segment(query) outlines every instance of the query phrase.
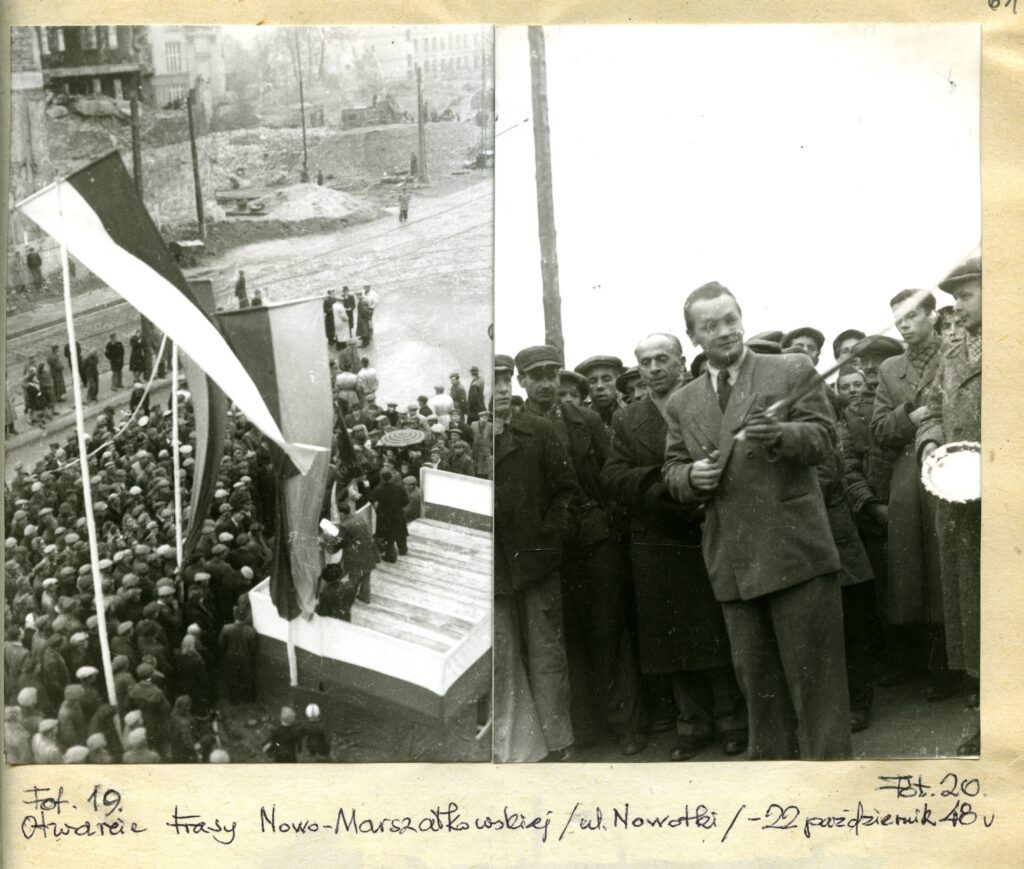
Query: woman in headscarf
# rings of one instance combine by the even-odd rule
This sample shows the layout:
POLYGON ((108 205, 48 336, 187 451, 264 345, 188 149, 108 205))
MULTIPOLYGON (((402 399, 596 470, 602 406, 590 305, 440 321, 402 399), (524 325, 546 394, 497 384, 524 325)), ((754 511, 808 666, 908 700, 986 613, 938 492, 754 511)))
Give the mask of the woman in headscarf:
POLYGON ((197 761, 196 748, 197 740, 195 726, 191 712, 192 708, 192 700, 189 695, 184 694, 177 697, 171 712, 171 760, 176 763, 192 763, 197 761))

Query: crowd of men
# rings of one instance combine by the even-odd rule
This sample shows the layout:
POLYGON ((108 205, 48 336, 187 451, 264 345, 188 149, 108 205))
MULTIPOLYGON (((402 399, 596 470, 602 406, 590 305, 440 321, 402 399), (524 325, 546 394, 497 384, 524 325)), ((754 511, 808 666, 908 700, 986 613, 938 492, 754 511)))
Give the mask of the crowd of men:
POLYGON ((690 293, 683 307, 687 336, 702 351, 687 369, 678 337, 654 332, 635 345, 636 367, 628 370, 614 355, 593 356, 568 371, 555 347, 542 345, 495 357, 495 758, 500 761, 566 760, 610 733, 624 756, 642 752, 651 732, 676 729, 670 760, 692 759, 717 739, 726 755, 747 752, 751 759, 831 759, 851 757, 851 734, 870 726, 875 684, 895 685, 927 675, 925 699, 936 702, 962 690, 972 714, 956 753, 978 754, 980 503, 946 503, 922 486, 922 466, 937 447, 955 441, 980 442, 981 262, 976 258, 957 268, 940 285, 957 303, 939 312, 931 292, 905 290, 891 298, 890 309, 903 341, 848 328, 831 343, 839 369, 835 383, 825 384, 815 370, 827 339, 815 327, 761 333, 745 341, 740 302, 727 287, 711 282, 690 293), (512 396, 513 376, 527 396, 512 396))
MULTIPOLYGON (((268 574, 272 558, 277 485, 270 445, 240 413, 230 413, 214 499, 194 550, 181 566, 177 564, 170 410, 150 409, 145 393, 119 416, 111 406, 102 411, 87 437, 102 603, 95 596, 76 436, 53 444, 34 466, 19 464, 5 490, 5 728, 8 763, 228 762, 231 742, 221 715, 235 706, 247 718, 256 708, 259 637, 252 625, 249 591, 268 574), (101 653, 99 607, 103 607, 117 702, 109 702, 101 653)), ((419 469, 425 466, 488 477, 492 437, 482 378, 474 366, 468 390, 453 371, 449 389, 405 405, 377 400, 379 377, 367 355, 353 363, 349 345, 329 332, 336 431, 321 515, 331 517, 333 507, 350 516, 369 501, 378 507, 377 536, 370 539, 368 560, 397 558, 404 549, 405 522, 419 515, 419 469), (387 447, 386 434, 401 428, 423 433, 416 444, 387 447)), ((303 718, 287 706, 263 744, 265 757, 278 761, 333 759, 318 708, 310 704, 303 718)), ((347 619, 353 602, 336 592, 351 576, 361 600, 370 601, 369 570, 352 556, 344 525, 333 542, 346 556, 324 574, 318 610, 324 615, 347 619)), ((179 423, 183 498, 191 492, 197 447, 191 403, 184 392, 179 423)))

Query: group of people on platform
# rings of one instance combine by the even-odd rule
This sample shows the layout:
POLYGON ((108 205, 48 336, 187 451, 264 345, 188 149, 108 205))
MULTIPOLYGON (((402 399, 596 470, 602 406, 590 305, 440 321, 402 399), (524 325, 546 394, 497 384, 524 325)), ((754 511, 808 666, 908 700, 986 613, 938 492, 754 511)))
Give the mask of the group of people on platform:
POLYGON ((939 501, 922 485, 922 466, 937 447, 955 441, 980 442, 981 262, 973 258, 939 284, 957 303, 939 312, 931 292, 907 290, 891 297, 890 309, 903 341, 846 329, 832 343, 839 376, 828 385, 815 372, 826 337, 812 326, 745 337, 740 299, 714 281, 691 292, 682 307, 687 336, 702 351, 687 369, 678 337, 657 331, 635 345, 636 367, 628 370, 614 355, 593 356, 569 371, 555 347, 542 345, 495 357, 495 759, 505 762, 571 759, 608 734, 624 756, 642 752, 651 732, 676 729, 669 760, 694 758, 716 739, 726 755, 747 752, 751 759, 838 759, 852 756, 851 734, 870 726, 875 684, 896 685, 927 674, 923 700, 938 701, 962 691, 970 715, 957 754, 978 754, 980 505, 939 501), (512 394, 513 377, 526 394, 525 401, 512 394))
POLYGON ((350 621, 354 602, 372 603, 371 574, 379 560, 394 562, 407 553, 408 522, 421 516, 420 471, 425 467, 482 478, 490 478, 493 429, 485 397, 485 383, 477 366, 470 367, 471 380, 467 391, 458 372, 451 372, 449 392, 437 385, 433 398, 422 395, 399 411, 399 403, 379 401, 380 375, 368 356, 353 356, 351 343, 338 339, 337 322, 332 323, 338 305, 329 294, 324 306, 325 329, 331 353, 336 451, 340 461, 333 467, 323 514, 331 518, 330 492, 335 492, 336 533, 325 533, 322 541, 328 557, 319 582, 317 612, 321 615, 350 621), (368 503, 374 504, 376 523, 373 534, 357 512, 368 503), (416 432, 416 437, 389 437, 393 432, 416 432))

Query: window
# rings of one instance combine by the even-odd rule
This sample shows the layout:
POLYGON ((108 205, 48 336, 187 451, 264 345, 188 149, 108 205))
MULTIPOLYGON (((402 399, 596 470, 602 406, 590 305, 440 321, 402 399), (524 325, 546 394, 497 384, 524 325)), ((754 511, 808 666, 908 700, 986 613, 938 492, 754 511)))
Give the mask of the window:
POLYGON ((39 30, 40 46, 41 54, 47 57, 50 53, 50 42, 49 44, 50 37, 49 28, 45 27, 40 27, 39 30))
POLYGON ((117 26, 109 26, 106 28, 107 34, 107 46, 111 49, 116 49, 118 46, 117 26))
POLYGON ((463 64, 463 58, 464 57, 460 56, 456 59, 456 66, 457 68, 461 68, 463 64))
POLYGON ((66 49, 65 45, 64 28, 55 28, 56 40, 56 51, 60 52, 64 52, 66 49))
POLYGON ((419 40, 417 39, 413 39, 413 43, 414 51, 417 52, 419 51, 419 40))
POLYGON ((114 95, 116 99, 120 100, 124 99, 122 78, 118 77, 113 79, 114 95))
POLYGON ((91 82, 92 86, 92 91, 94 94, 98 94, 102 93, 102 84, 100 78, 94 77, 91 82))
POLYGON ((169 73, 182 72, 181 42, 169 42, 165 44, 165 56, 167 71, 169 73))
POLYGON ((431 37, 431 46, 432 50, 436 51, 438 48, 438 42, 437 37, 431 37))
POLYGON ((184 100, 184 85, 173 85, 166 90, 166 103, 172 103, 184 100))
POLYGON ((83 50, 95 50, 98 46, 97 28, 92 26, 81 28, 81 46, 83 50))

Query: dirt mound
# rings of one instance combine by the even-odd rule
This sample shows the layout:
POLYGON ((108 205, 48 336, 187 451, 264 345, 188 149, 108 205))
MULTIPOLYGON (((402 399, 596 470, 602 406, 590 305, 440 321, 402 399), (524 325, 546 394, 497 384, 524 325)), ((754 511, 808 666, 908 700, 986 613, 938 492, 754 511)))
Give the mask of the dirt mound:
POLYGON ((345 218, 366 207, 366 202, 344 192, 319 185, 306 183, 293 185, 276 190, 267 200, 267 216, 273 219, 283 221, 299 221, 318 218, 345 218))

